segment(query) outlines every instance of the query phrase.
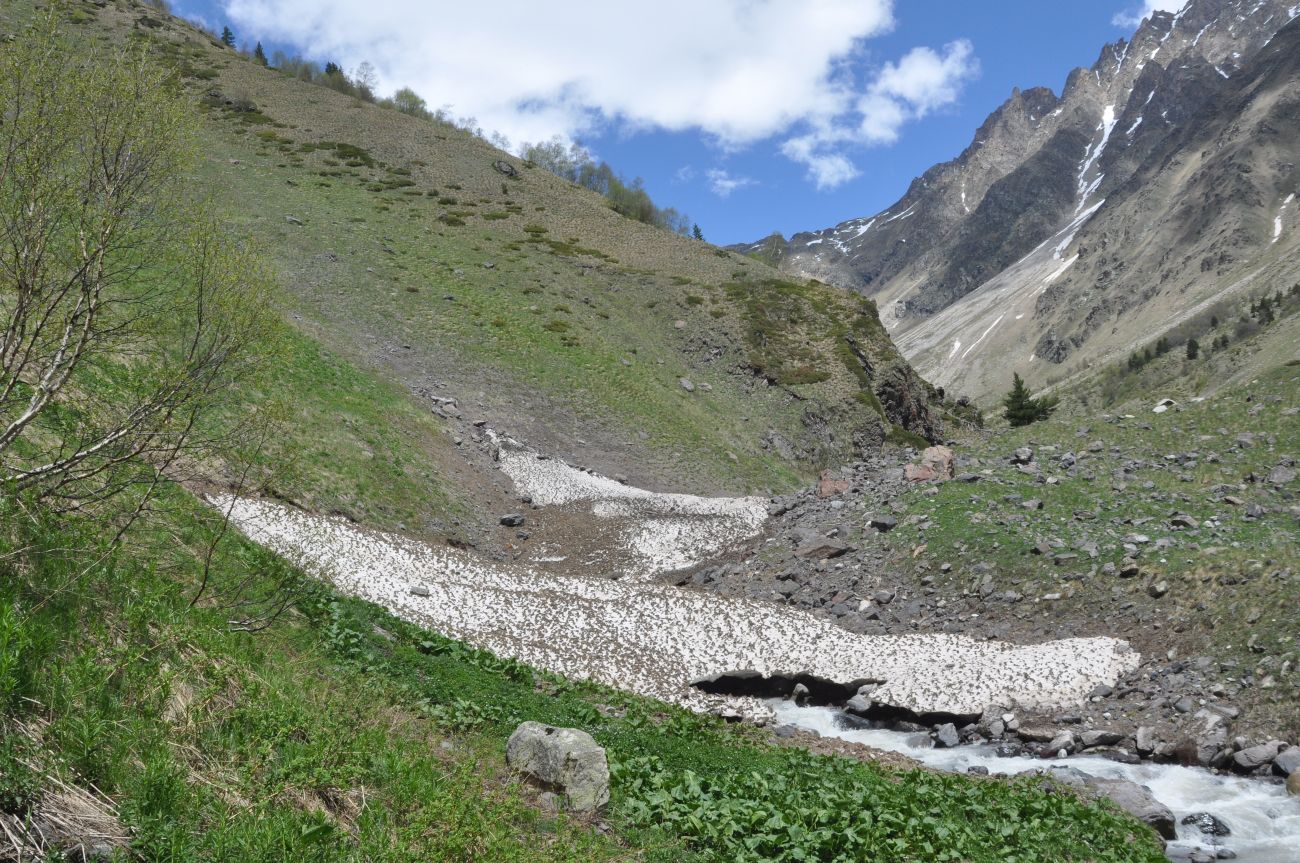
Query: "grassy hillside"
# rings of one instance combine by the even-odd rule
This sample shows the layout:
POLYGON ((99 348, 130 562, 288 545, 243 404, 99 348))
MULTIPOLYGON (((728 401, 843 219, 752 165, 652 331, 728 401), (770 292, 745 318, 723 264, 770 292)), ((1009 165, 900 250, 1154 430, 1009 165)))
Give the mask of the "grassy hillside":
MULTIPOLYGON (((1300 442, 1296 395, 1300 390, 1300 365, 1294 363, 1236 380, 1231 387, 1200 386, 1173 371, 1187 361, 1170 353, 1133 377, 1148 384, 1130 398, 1091 415, 1063 413, 1045 422, 967 442, 963 468, 979 479, 909 491, 898 504, 899 528, 886 536, 889 546, 941 592, 959 612, 966 604, 982 612, 972 629, 1007 623, 1014 639, 1103 634, 1127 638, 1147 657, 1189 658, 1208 654, 1223 661, 1224 696, 1247 710, 1238 730, 1263 736, 1298 736, 1300 719, 1295 709, 1297 647, 1293 610, 1300 601, 1300 544, 1298 540, 1294 461, 1300 442), (1019 447, 1030 447, 1041 472, 1021 472, 1009 459, 1019 447), (1156 400, 1170 395, 1181 404, 1159 415, 1151 412, 1156 400), (1027 612, 1001 599, 1008 590, 1023 598, 1027 612)), ((1149 707, 1140 700, 1124 706, 1127 713, 1149 707)))
POLYGON ((287 307, 297 325, 332 350, 422 394, 456 398, 462 410, 547 450, 648 485, 692 483, 697 490, 783 486, 884 437, 895 425, 910 433, 933 434, 938 420, 925 414, 932 394, 907 368, 878 325, 872 304, 817 284, 784 282, 774 270, 741 256, 624 218, 598 195, 524 163, 453 127, 405 115, 257 66, 190 27, 124 3, 76 6, 86 40, 140 42, 176 69, 205 117, 195 189, 212 198, 238 231, 261 245, 288 290, 287 307), (851 337, 863 356, 847 349, 851 337))
POLYGON ((6 503, 0 566, 0 822, 13 838, 38 826, 53 849, 86 843, 121 860, 357 861, 748 861, 863 858, 887 848, 891 860, 1157 861, 1162 859, 1155 835, 1125 817, 1037 787, 1032 779, 1000 782, 911 771, 771 746, 759 730, 710 719, 594 685, 570 682, 448 641, 301 577, 272 555, 232 536, 218 540, 202 601, 190 609, 218 520, 181 493, 171 493, 150 525, 118 553, 101 556, 95 526, 31 520, 6 503), (608 751, 615 769, 609 812, 589 823, 549 810, 504 767, 504 740, 524 719, 587 728, 608 751))
MULTIPOLYGON (((272 555, 222 531, 218 518, 173 484, 122 546, 107 544, 101 521, 51 513, 6 489, 0 515, 0 859, 19 844, 84 845, 125 860, 508 861, 827 859, 886 851, 898 860, 1159 861, 1155 837, 1114 812, 1032 786, 891 769, 770 746, 764 737, 599 687, 573 683, 442 640, 304 578, 272 555), (504 768, 504 738, 523 718, 586 727, 608 748, 617 768, 610 812, 589 824, 550 811, 504 768)), ((488 496, 505 494, 456 452, 461 420, 485 419, 575 461, 623 470, 643 484, 690 482, 693 489, 785 484, 888 433, 882 412, 910 434, 929 423, 928 394, 884 340, 870 306, 815 285, 785 283, 759 264, 619 218, 598 198, 520 164, 511 178, 491 166, 502 155, 464 134, 387 112, 258 68, 140 4, 68 4, 76 44, 93 51, 140 39, 184 74, 196 110, 205 113, 193 195, 212 198, 226 220, 281 273, 287 325, 270 346, 267 373, 238 396, 285 419, 254 457, 271 492, 310 508, 451 539, 488 496), (433 414, 428 393, 457 398, 460 410, 433 414)), ((236 479, 230 464, 190 465, 195 490, 236 479)), ((6 3, 0 28, 18 33, 33 8, 6 3)))

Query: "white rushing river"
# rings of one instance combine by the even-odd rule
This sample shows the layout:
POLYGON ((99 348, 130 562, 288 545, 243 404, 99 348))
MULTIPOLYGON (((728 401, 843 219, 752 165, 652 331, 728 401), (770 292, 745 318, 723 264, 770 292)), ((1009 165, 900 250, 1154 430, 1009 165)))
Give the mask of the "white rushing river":
MULTIPOLYGON (((788 701, 772 701, 777 722, 812 730, 824 735, 906 755, 928 767, 949 772, 964 772, 973 765, 987 768, 991 773, 1020 774, 1055 766, 1070 767, 1101 778, 1130 780, 1148 788, 1156 799, 1171 809, 1179 823, 1188 814, 1207 812, 1221 819, 1233 831, 1218 847, 1230 849, 1241 863, 1297 863, 1300 859, 1300 798, 1289 798, 1284 787, 1241 777, 1217 775, 1203 769, 1145 763, 1131 766, 1096 757, 1049 759, 1022 757, 998 757, 991 746, 961 746, 953 748, 925 748, 909 744, 915 734, 885 730, 850 729, 839 722, 842 712, 835 708, 798 706, 788 701)), ((1176 859, 1195 849, 1215 850, 1193 826, 1178 824, 1178 839, 1169 844, 1169 854, 1176 859)))

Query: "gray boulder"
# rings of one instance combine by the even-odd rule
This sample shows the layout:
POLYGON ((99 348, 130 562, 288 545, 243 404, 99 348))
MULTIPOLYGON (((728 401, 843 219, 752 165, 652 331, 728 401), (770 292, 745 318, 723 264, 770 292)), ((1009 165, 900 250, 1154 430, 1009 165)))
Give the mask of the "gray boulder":
POLYGON ((1176 822, 1171 810, 1156 800, 1148 789, 1131 781, 1091 778, 1087 782, 1087 787, 1097 794, 1105 797, 1118 807, 1154 829, 1163 839, 1170 840, 1176 838, 1176 822))
POLYGON ((1046 745, 1042 751, 1044 757, 1057 757, 1061 751, 1069 752, 1075 748, 1075 738, 1073 732, 1066 730, 1062 730, 1051 739, 1046 745))
POLYGON ((953 723, 945 723, 937 728, 935 736, 935 746, 943 748, 953 748, 960 744, 960 738, 957 729, 953 723))
POLYGON ((1282 745, 1278 740, 1242 749, 1234 755, 1233 760, 1236 767, 1243 770, 1252 770, 1271 763, 1278 753, 1282 745))
POLYGON ((1097 746, 1109 746, 1118 743, 1123 739, 1123 735, 1117 732, 1106 730, 1089 730, 1080 734, 1080 742, 1084 748, 1089 748, 1097 746))
POLYGON ((1268 474, 1268 481, 1272 484, 1281 486, 1295 481, 1296 473, 1292 468, 1284 466, 1277 466, 1268 474))
POLYGON ((1300 746, 1293 746, 1275 756, 1273 764, 1274 772, 1279 775, 1285 777, 1300 770, 1300 746))
POLYGON ((563 796, 569 808, 575 811, 588 811, 596 809, 608 802, 610 777, 605 750, 586 732, 576 729, 555 727, 529 721, 519 725, 508 741, 506 757, 510 766, 563 796))
POLYGON ((1055 782, 1076 789, 1085 789, 1093 777, 1073 767, 1065 766, 1053 766, 1048 769, 1045 775, 1055 782))
POLYGON ((1199 710, 1194 715, 1195 719, 1201 720, 1201 726, 1193 738, 1184 741, 1178 746, 1179 758, 1184 763, 1195 763, 1206 767, 1227 744, 1227 730, 1224 726, 1224 717, 1207 710, 1199 710))

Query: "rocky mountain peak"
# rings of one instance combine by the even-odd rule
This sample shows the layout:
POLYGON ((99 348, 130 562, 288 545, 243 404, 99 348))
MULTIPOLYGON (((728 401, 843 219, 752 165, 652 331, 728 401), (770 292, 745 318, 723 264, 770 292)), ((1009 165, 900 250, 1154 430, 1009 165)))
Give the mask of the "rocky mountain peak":
POLYGON ((911 183, 905 195, 883 212, 793 236, 780 250, 781 268, 874 297, 884 321, 907 354, 935 382, 982 395, 1001 387, 1008 363, 1038 383, 1067 359, 1083 362, 1121 348, 1148 331, 1123 323, 1097 341, 1112 291, 1123 291, 1121 306, 1169 326, 1170 292, 1206 299, 1230 287, 1231 265, 1250 256, 1217 248, 1216 243, 1270 245, 1273 211, 1294 185, 1300 145, 1271 133, 1266 154, 1247 145, 1248 132, 1273 112, 1282 112, 1270 129, 1294 124, 1282 107, 1296 83, 1277 64, 1261 91, 1241 92, 1267 46, 1300 17, 1297 0, 1193 0, 1176 13, 1156 12, 1143 21, 1132 36, 1103 46, 1093 66, 1070 71, 1059 97, 1049 87, 1018 88, 980 125, 968 146, 955 159, 935 165, 911 183), (1237 213, 1210 235, 1210 220, 1178 209, 1190 183, 1212 204, 1231 194, 1260 208, 1258 214, 1237 213), (1145 226, 1165 219, 1185 223, 1171 228, 1173 249, 1142 248, 1118 221, 1145 226), (1216 150, 1242 148, 1238 157, 1203 155, 1209 129, 1221 118, 1227 137, 1212 141, 1216 150), (1012 357, 980 356, 1018 345, 1012 357), (1014 315, 1005 306, 1014 297, 1014 315))

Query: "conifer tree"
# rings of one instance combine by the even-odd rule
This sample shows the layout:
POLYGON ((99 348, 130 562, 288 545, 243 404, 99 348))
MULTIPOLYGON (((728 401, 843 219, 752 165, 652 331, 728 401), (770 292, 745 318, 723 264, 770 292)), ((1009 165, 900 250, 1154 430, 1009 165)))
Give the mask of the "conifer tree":
POLYGON ((1051 416, 1060 401, 1055 397, 1033 398, 1025 384, 1018 374, 1013 373, 1013 388, 1004 398, 1003 403, 1005 407, 1004 416, 1013 427, 1024 426, 1051 416))
POLYGON ((259 40, 256 44, 253 55, 256 62, 264 66, 269 66, 268 61, 262 45, 259 40))
POLYGON ((221 41, 225 46, 233 48, 236 42, 234 33, 228 26, 224 26, 222 32, 221 37, 221 41))
POLYGON ((1189 360, 1196 360, 1199 354, 1199 342, 1194 338, 1189 338, 1186 347, 1186 358, 1189 360))
POLYGON ((700 228, 698 224, 694 224, 692 228, 692 235, 694 239, 702 242, 704 241, 704 237, 700 228))

